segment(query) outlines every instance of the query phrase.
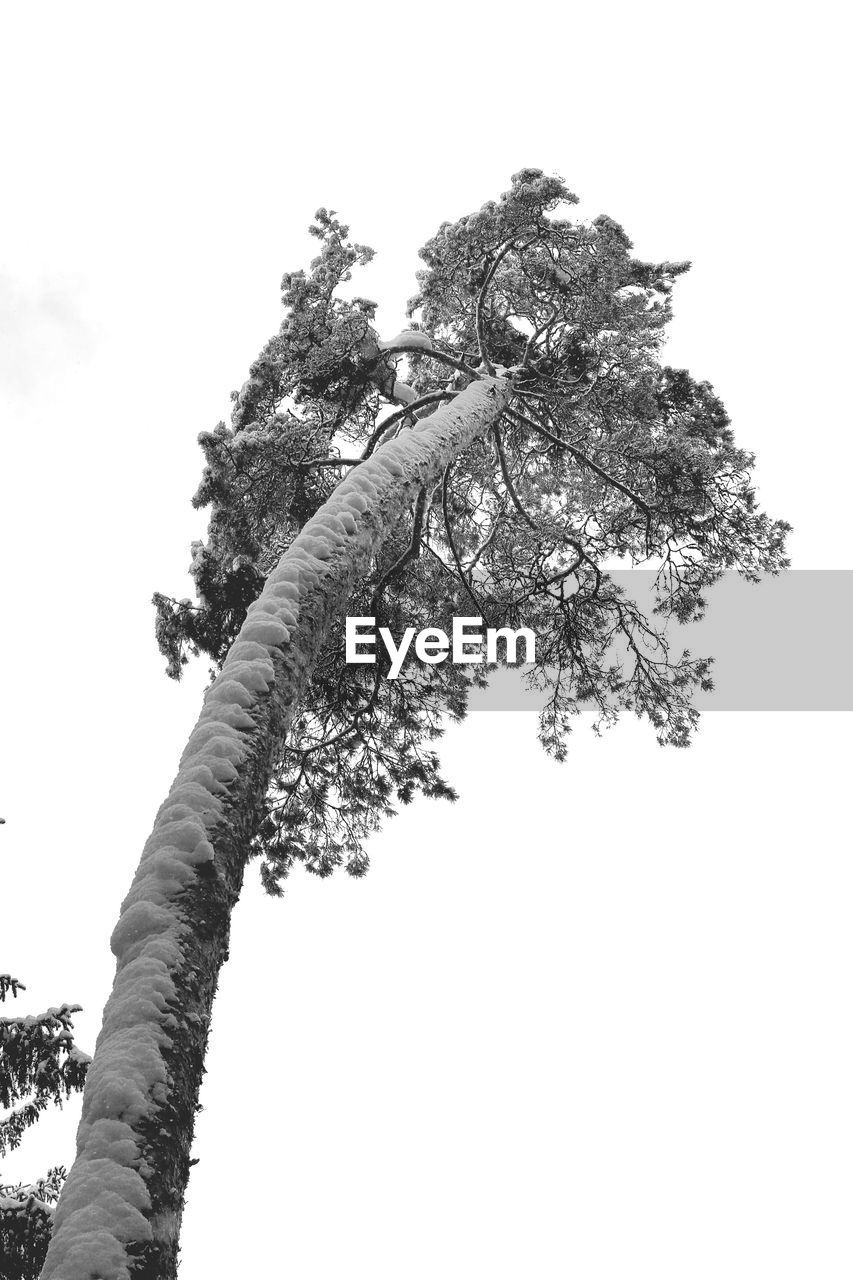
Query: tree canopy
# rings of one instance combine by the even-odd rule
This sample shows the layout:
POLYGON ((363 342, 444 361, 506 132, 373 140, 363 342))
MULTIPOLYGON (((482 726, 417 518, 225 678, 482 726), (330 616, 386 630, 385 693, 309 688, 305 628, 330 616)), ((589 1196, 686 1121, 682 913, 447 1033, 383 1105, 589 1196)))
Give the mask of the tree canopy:
MULTIPOLYGON (((347 608, 397 632, 408 626, 450 628, 453 615, 479 615, 488 626, 528 626, 538 637, 532 680, 548 692, 539 727, 544 749, 562 759, 575 715, 592 706, 601 725, 627 710, 649 719, 661 743, 686 746, 697 719, 691 695, 710 686, 710 661, 673 648, 667 623, 701 617, 708 589, 727 568, 753 578, 784 568, 787 524, 760 511, 751 479, 754 457, 736 445, 727 413, 711 386, 661 362, 673 288, 688 263, 640 261, 621 225, 604 215, 587 222, 569 216, 577 200, 560 179, 529 168, 514 175, 509 191, 471 215, 443 224, 425 246, 406 331, 387 343, 374 330, 376 304, 349 288, 353 272, 374 256, 330 210, 319 209, 311 230, 321 249, 309 267, 283 276, 283 324, 260 353, 234 403, 232 419, 200 437, 206 467, 193 503, 211 510, 208 538, 191 549, 196 602, 155 595, 158 642, 176 679, 191 655, 206 654, 218 670, 251 604, 284 551, 349 471, 479 378, 497 375, 509 384, 508 404, 490 432, 445 469, 441 483, 420 495, 386 538, 347 608), (654 612, 649 618, 610 578, 612 570, 629 566, 656 568, 654 612)), ((342 865, 356 877, 368 869, 364 838, 415 793, 453 798, 434 747, 445 721, 464 716, 470 680, 485 681, 486 669, 408 662, 394 681, 383 666, 347 665, 341 618, 332 627, 275 767, 255 845, 267 889, 276 892, 296 861, 322 877, 342 865)))

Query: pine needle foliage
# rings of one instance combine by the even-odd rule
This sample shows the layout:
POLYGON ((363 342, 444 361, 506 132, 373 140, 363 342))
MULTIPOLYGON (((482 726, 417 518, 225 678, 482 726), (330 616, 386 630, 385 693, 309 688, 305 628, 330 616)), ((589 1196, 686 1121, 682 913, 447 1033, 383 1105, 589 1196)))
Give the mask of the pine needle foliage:
MULTIPOLYGON (((533 682, 548 691, 539 731, 544 749, 561 760, 577 712, 592 707, 599 728, 627 710, 649 720, 662 744, 686 746, 697 721, 692 695, 711 686, 710 663, 676 647, 669 625, 702 616, 708 588, 728 569, 752 579, 784 569, 787 524, 761 512, 752 482, 753 455, 736 445, 728 415, 712 387, 661 361, 674 285, 690 264, 638 260, 626 232, 611 217, 572 218, 577 199, 560 178, 524 168, 499 199, 439 229, 424 247, 406 333, 384 344, 374 328, 375 304, 345 287, 374 252, 354 242, 334 211, 319 209, 311 230, 321 250, 308 269, 287 273, 282 281, 283 323, 261 352, 234 403, 232 419, 199 437, 206 464, 194 504, 211 509, 208 537, 191 548, 196 600, 155 596, 157 639, 174 679, 193 655, 206 654, 217 670, 252 600, 295 535, 349 470, 479 376, 500 375, 512 385, 510 405, 489 435, 457 461, 388 536, 347 612, 372 617, 398 635, 406 626, 451 628, 453 615, 481 616, 487 626, 530 626, 538 640, 533 682), (615 566, 656 569, 654 610, 648 618, 608 576, 615 566)), ((409 662, 395 681, 383 666, 346 665, 341 620, 319 658, 309 691, 279 760, 256 841, 265 886, 275 894, 295 862, 323 877, 342 865, 356 877, 366 872, 365 836, 417 793, 453 799, 434 746, 446 722, 465 716, 471 668, 409 662)))
MULTIPOLYGON (((82 1090, 90 1060, 74 1043, 72 1017, 81 1006, 64 1004, 37 1015, 0 1018, 0 1107, 6 1114, 0 1121, 0 1157, 17 1148, 25 1133, 51 1104, 60 1106, 75 1092, 82 1090)), ((52 1231, 54 1208, 65 1179, 65 1167, 55 1166, 33 1183, 0 1184, 0 1280, 36 1280, 41 1271, 52 1231)), ((0 1002, 26 989, 21 982, 7 974, 0 974, 0 1002)))

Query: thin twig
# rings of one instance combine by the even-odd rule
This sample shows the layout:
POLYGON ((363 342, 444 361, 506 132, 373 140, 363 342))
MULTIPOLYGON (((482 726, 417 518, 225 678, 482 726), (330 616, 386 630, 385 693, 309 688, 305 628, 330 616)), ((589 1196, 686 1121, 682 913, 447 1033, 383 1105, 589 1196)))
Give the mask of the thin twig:
POLYGON ((504 452, 502 440, 498 424, 494 423, 493 432, 500 466, 505 486, 512 500, 515 507, 530 527, 535 529, 536 525, 521 503, 510 476, 504 452))
POLYGON ((644 514, 648 522, 651 518, 652 512, 650 507, 640 496, 581 451, 574 445, 550 432, 544 427, 512 408, 508 408, 505 412, 559 447, 567 451, 606 482, 616 488, 632 501, 644 514))
POLYGON ((475 319, 478 347, 481 361, 490 376, 494 376, 495 371, 488 354, 485 337, 483 317, 483 308, 487 291, 498 266, 514 244, 514 236, 500 250, 496 255, 487 272, 480 289, 476 304, 475 319))
POLYGON ((528 367, 531 361, 531 356, 534 344, 545 330, 549 328, 554 322, 558 314, 558 308, 555 306, 552 310, 550 318, 544 322, 530 335, 527 342, 521 364, 523 369, 528 367))
POLYGON ((473 591, 464 573, 452 535, 450 524, 448 506, 448 486, 451 469, 451 464, 448 464, 444 472, 442 482, 442 508, 446 533, 449 547, 460 579, 465 589, 478 611, 478 616, 485 617, 485 611, 473 591))
POLYGON ((371 603, 371 612, 375 615, 383 593, 386 586, 402 569, 408 562, 416 557, 419 549, 423 524, 423 519, 425 507, 426 490, 423 486, 419 492, 415 507, 412 535, 407 549, 385 573, 376 586, 371 603))
POLYGON ((503 519, 505 507, 505 500, 495 517, 490 531, 477 549, 472 558, 466 567, 466 573, 471 573, 493 540, 496 534, 501 521, 503 519))

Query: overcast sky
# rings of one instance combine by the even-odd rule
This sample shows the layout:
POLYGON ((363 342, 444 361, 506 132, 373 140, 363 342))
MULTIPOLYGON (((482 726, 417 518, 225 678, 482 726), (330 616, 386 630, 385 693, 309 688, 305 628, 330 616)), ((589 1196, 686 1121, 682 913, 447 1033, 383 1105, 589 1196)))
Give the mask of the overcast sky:
MULTIPOLYGON (((4 7, 0 84, 5 178, 0 214, 0 394, 2 398, 2 721, 0 773, 3 968, 27 982, 26 1009, 78 1000, 81 1044, 92 1046, 114 971, 107 938, 199 707, 205 666, 171 684, 153 640, 152 591, 188 595, 189 543, 207 523, 189 504, 202 464, 195 437, 228 414, 230 393, 279 321, 279 278, 313 254, 306 228, 318 204, 334 208, 377 253, 358 290, 380 301, 379 330, 397 333, 423 244, 439 225, 497 196, 523 165, 560 173, 581 198, 582 216, 606 212, 624 224, 641 256, 694 261, 678 288, 667 360, 715 383, 741 443, 756 450, 762 504, 793 522, 795 567, 853 569, 848 536, 852 450, 847 395, 850 277, 846 56, 835 5, 585 5, 430 5, 274 6, 62 4, 4 7)), ((526 714, 479 713, 446 737, 447 772, 463 796, 455 808, 419 800, 371 843, 371 875, 320 882, 296 873, 283 902, 265 900, 250 873, 217 1003, 185 1223, 182 1280, 233 1274, 406 1278, 742 1280, 850 1277, 853 1034, 850 1029, 849 715, 709 713, 690 752, 662 752, 648 728, 627 722, 599 741, 581 726, 564 767, 545 760, 526 714)), ((27 1178, 71 1157, 79 1103, 42 1122, 2 1173, 27 1178)))

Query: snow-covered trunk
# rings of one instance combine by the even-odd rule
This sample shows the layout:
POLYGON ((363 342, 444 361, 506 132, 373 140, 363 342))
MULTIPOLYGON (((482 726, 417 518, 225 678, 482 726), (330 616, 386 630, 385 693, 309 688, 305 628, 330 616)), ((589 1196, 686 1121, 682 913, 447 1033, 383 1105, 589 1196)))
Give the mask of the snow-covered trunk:
POLYGON ((110 942, 118 967, 85 1089, 76 1157, 57 1208, 53 1236, 42 1276, 46 1280, 123 1280, 127 1277, 166 1280, 176 1276, 179 1229, 210 1016, 220 967, 227 957, 231 911, 239 895, 246 859, 274 762, 330 624, 344 612, 352 589, 391 527, 425 485, 437 484, 446 466, 492 426, 506 402, 507 386, 501 379, 483 378, 349 472, 323 507, 304 527, 267 581, 208 693, 167 799, 161 808, 110 942))

